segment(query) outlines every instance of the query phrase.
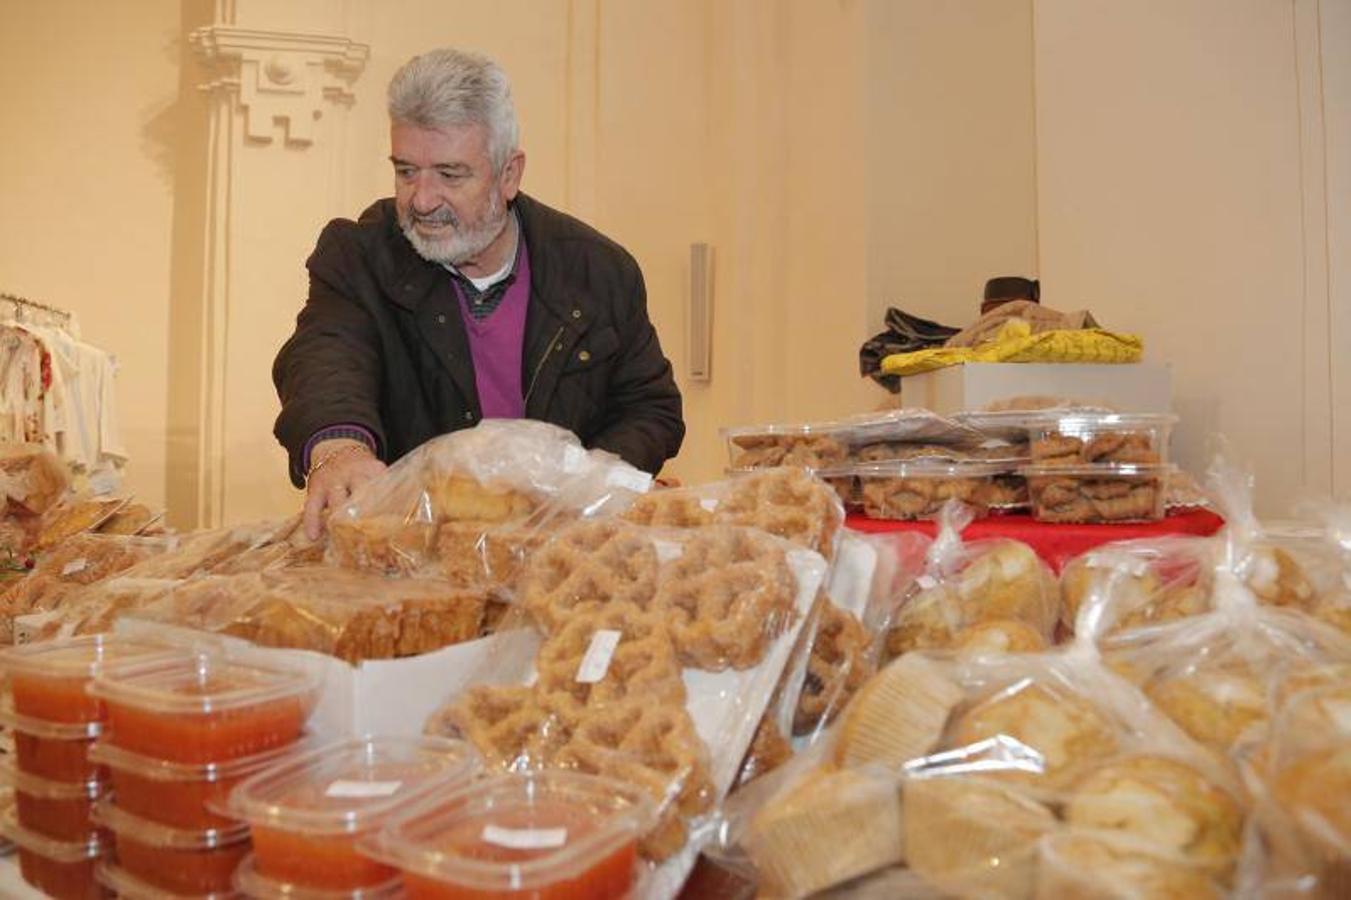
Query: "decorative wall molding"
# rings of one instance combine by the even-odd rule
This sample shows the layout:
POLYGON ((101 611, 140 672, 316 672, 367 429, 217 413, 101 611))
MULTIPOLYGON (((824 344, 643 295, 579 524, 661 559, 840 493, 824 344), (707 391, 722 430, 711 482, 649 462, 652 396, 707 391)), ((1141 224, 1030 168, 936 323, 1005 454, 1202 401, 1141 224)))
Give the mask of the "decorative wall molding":
POLYGON ((339 36, 266 31, 225 25, 213 25, 194 30, 189 37, 190 43, 210 68, 213 77, 199 87, 205 91, 234 97, 243 114, 244 132, 249 141, 272 142, 275 122, 283 122, 286 144, 308 145, 314 142, 314 121, 322 116, 326 103, 350 104, 354 98, 350 87, 363 70, 370 47, 339 36))

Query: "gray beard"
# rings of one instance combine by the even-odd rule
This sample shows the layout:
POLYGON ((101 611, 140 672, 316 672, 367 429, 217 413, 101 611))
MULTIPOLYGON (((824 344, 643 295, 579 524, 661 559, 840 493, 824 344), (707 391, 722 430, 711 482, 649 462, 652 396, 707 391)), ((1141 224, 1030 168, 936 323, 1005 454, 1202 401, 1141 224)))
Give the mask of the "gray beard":
POLYGON ((487 216, 476 225, 464 227, 452 216, 446 215, 453 228, 452 233, 444 238, 429 239, 419 234, 413 226, 413 216, 411 212, 400 217, 400 228, 417 253, 428 261, 442 265, 459 266, 477 257, 501 235, 506 226, 509 213, 505 206, 495 197, 487 216))

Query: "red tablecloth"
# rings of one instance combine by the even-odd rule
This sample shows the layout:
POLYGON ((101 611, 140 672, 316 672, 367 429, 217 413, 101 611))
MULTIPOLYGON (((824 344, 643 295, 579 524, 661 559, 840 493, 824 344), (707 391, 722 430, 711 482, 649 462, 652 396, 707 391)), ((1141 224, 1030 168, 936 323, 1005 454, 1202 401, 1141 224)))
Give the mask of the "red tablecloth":
MULTIPOLYGON (((1109 542, 1181 534, 1206 536, 1215 533, 1223 524, 1223 519, 1208 510, 1198 509, 1169 516, 1158 522, 1122 524, 1053 524, 1036 522, 1026 515, 1003 515, 975 521, 962 534, 967 541, 991 538, 1013 538, 1027 543, 1058 572, 1064 563, 1087 550, 1109 542)), ((877 520, 851 514, 847 520, 847 527, 867 533, 918 532, 931 536, 937 532, 936 523, 931 521, 899 521, 877 520)))

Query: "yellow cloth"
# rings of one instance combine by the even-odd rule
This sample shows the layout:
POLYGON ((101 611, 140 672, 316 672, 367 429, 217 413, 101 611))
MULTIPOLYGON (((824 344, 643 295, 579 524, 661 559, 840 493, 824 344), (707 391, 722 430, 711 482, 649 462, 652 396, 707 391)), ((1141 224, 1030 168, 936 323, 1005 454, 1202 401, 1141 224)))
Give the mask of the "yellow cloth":
POLYGON ((1143 342, 1138 335, 1116 333, 1100 329, 1056 330, 1034 333, 1030 324, 1020 318, 1006 322, 992 340, 974 347, 939 347, 888 356, 882 360, 881 370, 884 374, 906 376, 970 362, 1137 363, 1142 358, 1143 342))

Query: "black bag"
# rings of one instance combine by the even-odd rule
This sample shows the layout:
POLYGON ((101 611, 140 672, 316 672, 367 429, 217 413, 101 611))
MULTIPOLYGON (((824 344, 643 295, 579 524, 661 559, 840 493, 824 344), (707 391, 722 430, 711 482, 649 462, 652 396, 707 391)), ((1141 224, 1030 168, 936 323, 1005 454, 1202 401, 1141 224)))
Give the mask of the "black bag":
POLYGON ((885 318, 887 329, 864 342, 859 351, 860 374, 872 378, 892 393, 898 393, 901 387, 899 376, 882 374, 880 370, 882 360, 887 356, 899 353, 905 353, 942 345, 961 329, 940 324, 907 313, 891 306, 887 311, 885 318))

